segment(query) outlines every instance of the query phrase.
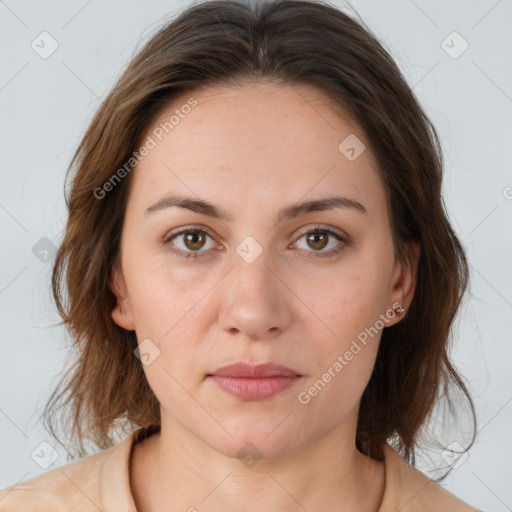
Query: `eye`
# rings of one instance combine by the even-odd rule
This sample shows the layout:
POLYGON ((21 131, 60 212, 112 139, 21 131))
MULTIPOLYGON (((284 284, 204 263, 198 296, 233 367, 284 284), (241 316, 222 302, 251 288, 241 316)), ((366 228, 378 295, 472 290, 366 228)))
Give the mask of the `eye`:
POLYGON ((305 238, 306 247, 312 248, 313 251, 306 250, 309 252, 313 252, 313 257, 330 257, 339 253, 345 246, 349 244, 348 238, 346 238, 330 227, 315 226, 315 227, 302 232, 302 236, 298 240, 305 238), (333 238, 343 243, 339 243, 329 250, 323 251, 321 250, 329 245, 333 238))
MULTIPOLYGON (((189 259, 196 259, 203 252, 207 252, 215 245, 212 237, 205 229, 189 226, 176 232, 171 232, 163 241, 170 251, 179 257, 189 259), (210 246, 207 245, 208 237, 211 241, 210 246)), ((306 246, 313 249, 313 251, 305 250, 311 253, 313 257, 331 257, 339 253, 346 246, 350 245, 348 235, 346 238, 329 226, 317 226, 302 231, 299 240, 305 238, 306 246), (336 246, 326 251, 322 250, 329 245, 333 238, 341 242, 336 246)))
POLYGON ((177 232, 173 232, 166 237, 163 242, 169 249, 173 253, 180 257, 191 259, 196 259, 199 255, 200 252, 205 252, 212 247, 208 247, 205 243, 207 237, 211 239, 212 238, 205 230, 190 226, 177 232), (176 239, 180 242, 177 244, 171 241, 176 239), (205 251, 201 251, 204 247, 206 247, 205 251))

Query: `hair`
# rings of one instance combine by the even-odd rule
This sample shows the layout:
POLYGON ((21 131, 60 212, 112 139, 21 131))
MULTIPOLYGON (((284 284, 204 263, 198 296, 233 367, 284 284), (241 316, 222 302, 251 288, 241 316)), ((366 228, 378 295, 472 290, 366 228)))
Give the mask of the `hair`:
POLYGON ((65 419, 66 431, 82 457, 86 439, 102 449, 112 446, 114 427, 132 428, 139 427, 155 431, 160 428, 160 404, 148 384, 140 360, 133 355, 137 345, 136 333, 119 327, 110 316, 117 300, 110 286, 114 269, 119 267, 120 237, 132 176, 130 172, 100 199, 97 192, 130 160, 153 121, 176 96, 210 86, 239 86, 250 80, 264 80, 283 85, 310 85, 321 91, 352 116, 363 130, 379 165, 378 170, 386 189, 395 257, 404 264, 412 263, 411 242, 421 242, 414 298, 405 317, 393 326, 384 328, 374 368, 361 399, 355 443, 360 451, 382 461, 384 444, 391 440, 402 457, 412 465, 424 426, 441 396, 450 400, 452 390, 458 391, 469 404, 473 422, 472 445, 476 436, 476 414, 470 393, 449 358, 453 322, 469 283, 468 265, 463 248, 449 222, 441 192, 443 165, 439 136, 390 55, 362 21, 358 21, 322 0, 272 0, 247 3, 234 0, 212 0, 192 5, 158 30, 134 57, 96 113, 67 168, 66 183, 73 172, 69 198, 65 191, 68 219, 52 272, 52 291, 59 313, 71 336, 76 358, 48 399, 43 414, 44 425, 55 438, 56 414, 64 405, 69 417, 65 419))

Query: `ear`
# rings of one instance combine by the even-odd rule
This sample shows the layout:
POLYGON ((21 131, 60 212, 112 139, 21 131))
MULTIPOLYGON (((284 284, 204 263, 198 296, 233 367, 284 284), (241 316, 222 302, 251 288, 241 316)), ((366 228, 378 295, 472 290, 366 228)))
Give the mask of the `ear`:
MULTIPOLYGON (((421 249, 421 244, 417 240, 408 242, 409 257, 406 263, 396 262, 391 291, 389 308, 393 309, 399 305, 402 305, 406 314, 413 299, 416 286, 419 260, 421 249)), ((405 314, 396 314, 394 318, 389 320, 387 326, 393 325, 401 320, 405 314)))
POLYGON ((113 270, 112 280, 110 286, 112 291, 116 297, 116 305, 111 313, 112 317, 116 324, 125 329, 131 331, 135 329, 132 312, 127 295, 126 285, 121 271, 117 269, 113 270))

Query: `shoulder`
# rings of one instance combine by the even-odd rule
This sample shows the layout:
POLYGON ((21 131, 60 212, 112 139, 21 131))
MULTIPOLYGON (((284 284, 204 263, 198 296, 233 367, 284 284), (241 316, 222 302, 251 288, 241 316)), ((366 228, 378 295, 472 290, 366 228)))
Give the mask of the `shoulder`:
POLYGON ((10 486, 0 490, 0 511, 5 512, 15 512, 19 511, 30 512, 40 511, 51 512, 69 511, 82 512, 105 510, 105 502, 109 500, 111 495, 104 491, 108 488, 123 492, 129 491, 128 468, 128 459, 134 435, 133 433, 110 448, 54 469, 30 479, 10 486))
MULTIPOLYGON (((387 487, 389 483, 390 490, 385 493, 394 496, 395 504, 401 512, 440 512, 444 511, 455 512, 482 512, 457 497, 448 491, 418 470, 410 465, 399 456, 394 449, 387 445, 385 447, 387 487)), ((387 512, 386 508, 381 508, 382 512, 387 512)))
POLYGON ((62 466, 20 483, 15 484, 0 491, 0 510, 7 512, 22 510, 26 511, 39 510, 57 511, 70 509, 83 511, 90 510, 96 503, 100 509, 99 482, 101 472, 106 456, 107 450, 62 466))

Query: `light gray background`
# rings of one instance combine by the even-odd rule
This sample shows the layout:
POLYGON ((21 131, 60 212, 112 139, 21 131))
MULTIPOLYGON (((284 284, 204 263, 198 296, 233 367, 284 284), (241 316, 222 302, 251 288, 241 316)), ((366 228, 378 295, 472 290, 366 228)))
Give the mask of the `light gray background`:
MULTIPOLYGON (((1 156, 0 219, 2 242, 0 269, 1 356, 0 361, 0 488, 45 472, 30 455, 45 440, 55 447, 59 455, 48 471, 67 463, 65 451, 37 423, 38 414, 67 358, 66 338, 48 291, 53 253, 44 254, 49 242, 59 245, 66 219, 63 191, 64 174, 72 153, 97 108, 138 46, 164 22, 190 3, 182 1, 31 1, 0 0, 0 131, 1 156), (44 60, 30 45, 46 30, 60 45, 54 53, 44 60)), ((468 457, 441 485, 478 508, 498 512, 512 510, 512 382, 510 364, 512 357, 512 275, 509 268, 512 260, 512 127, 512 4, 511 0, 453 1, 400 0, 351 2, 366 23, 387 46, 440 133, 445 154, 446 172, 444 194, 450 217, 467 250, 471 265, 471 295, 467 297, 455 337, 454 362, 469 382, 477 407, 480 434, 468 457), (448 44, 457 53, 464 41, 450 35, 456 30, 470 46, 455 59, 442 48, 448 44)))

